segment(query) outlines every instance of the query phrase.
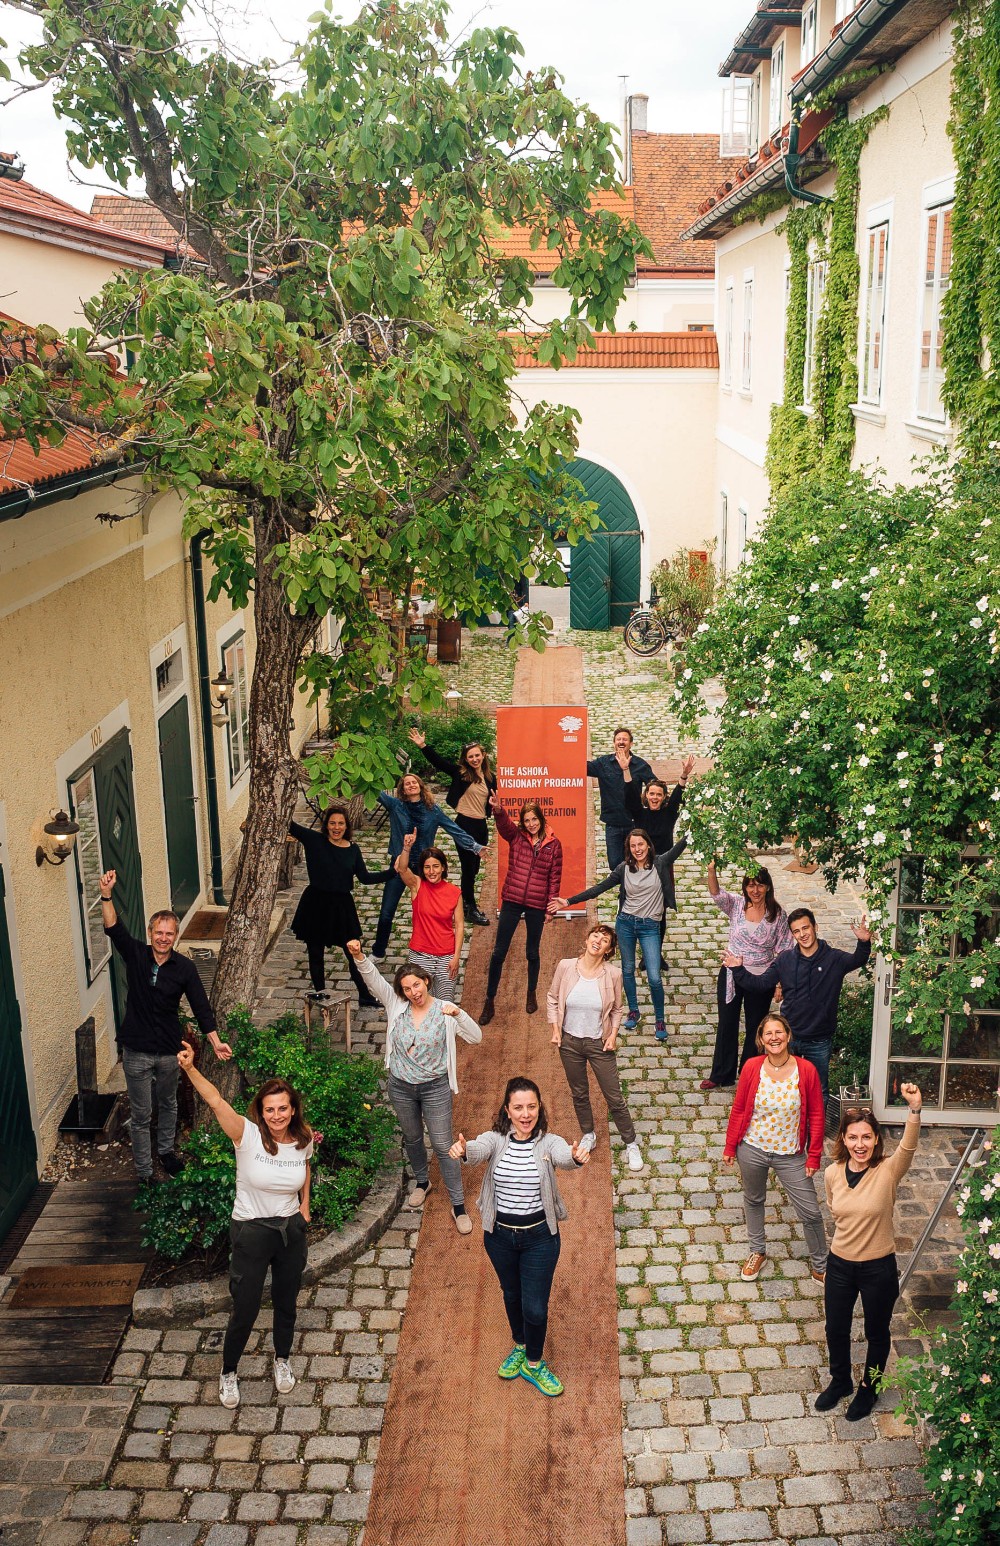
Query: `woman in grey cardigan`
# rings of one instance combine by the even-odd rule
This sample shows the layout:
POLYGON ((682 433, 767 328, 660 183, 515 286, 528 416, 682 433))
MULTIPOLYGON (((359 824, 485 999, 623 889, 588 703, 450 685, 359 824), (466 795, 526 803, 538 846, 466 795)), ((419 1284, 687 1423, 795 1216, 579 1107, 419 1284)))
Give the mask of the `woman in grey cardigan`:
POLYGON ((671 866, 687 846, 685 838, 659 856, 649 836, 642 828, 635 828, 628 834, 625 860, 602 881, 570 898, 555 898, 549 905, 550 913, 595 897, 617 885, 619 889, 619 911, 615 926, 622 962, 623 983, 629 1011, 624 1021, 625 1030, 633 1030, 640 1021, 635 970, 637 944, 641 947, 654 1009, 656 1040, 666 1042, 665 1001, 661 970, 661 926, 668 909, 676 909, 675 890, 671 866))
POLYGON ((523 1378, 548 1397, 561 1396, 564 1386, 543 1359, 551 1285, 560 1251, 559 1220, 568 1217, 553 1170, 580 1168, 589 1161, 589 1149, 580 1143, 572 1147, 562 1138, 548 1132, 547 1117, 538 1086, 526 1077, 515 1077, 508 1082, 494 1128, 468 1143, 461 1133, 450 1149, 451 1158, 469 1163, 488 1163, 477 1204, 483 1223, 485 1249, 499 1279, 514 1345, 496 1372, 504 1379, 523 1378))

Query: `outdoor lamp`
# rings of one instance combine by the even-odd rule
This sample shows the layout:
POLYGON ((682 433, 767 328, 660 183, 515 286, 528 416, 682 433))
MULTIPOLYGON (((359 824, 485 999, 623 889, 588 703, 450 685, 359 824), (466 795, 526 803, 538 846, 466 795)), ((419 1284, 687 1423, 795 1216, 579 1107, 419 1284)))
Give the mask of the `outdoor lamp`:
POLYGON ((444 700, 449 714, 456 713, 463 698, 463 694, 452 685, 448 691, 444 694, 444 700))
POLYGON ((210 685, 217 697, 213 696, 211 700, 214 708, 226 714, 228 713, 228 704, 234 688, 234 683, 223 666, 218 675, 212 679, 210 685))
POLYGON ((40 844, 36 849, 36 865, 40 867, 45 862, 54 865, 62 865, 73 849, 75 839, 80 829, 79 824, 72 820, 65 810, 61 809, 54 813, 50 812, 51 820, 44 825, 43 832, 49 843, 51 854, 40 844))

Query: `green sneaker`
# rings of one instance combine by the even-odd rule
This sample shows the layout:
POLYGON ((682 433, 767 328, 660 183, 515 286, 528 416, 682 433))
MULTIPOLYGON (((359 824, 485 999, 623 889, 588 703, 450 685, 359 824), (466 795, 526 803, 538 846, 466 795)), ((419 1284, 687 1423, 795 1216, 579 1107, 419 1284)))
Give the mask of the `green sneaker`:
POLYGON ((504 1379, 515 1379, 521 1371, 524 1363, 526 1351, 524 1346, 515 1344, 511 1351, 503 1361, 497 1371, 498 1375, 504 1379))
POLYGON ((520 1370, 520 1376, 533 1385, 546 1396, 556 1397, 562 1394, 564 1390, 563 1384, 542 1359, 535 1368, 523 1361, 520 1370))

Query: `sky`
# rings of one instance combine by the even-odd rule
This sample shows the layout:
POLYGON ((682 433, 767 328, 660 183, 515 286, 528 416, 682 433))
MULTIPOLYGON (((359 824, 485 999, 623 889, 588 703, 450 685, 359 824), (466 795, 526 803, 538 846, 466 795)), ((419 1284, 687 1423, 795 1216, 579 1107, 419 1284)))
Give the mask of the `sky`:
MULTIPOLYGON (((470 25, 505 25, 516 31, 524 47, 526 67, 554 66, 564 75, 568 92, 617 124, 621 121, 623 74, 629 92, 649 95, 648 128, 662 132, 716 132, 720 126, 721 100, 717 67, 755 8, 755 0, 702 0, 694 5, 677 0, 628 0, 613 6, 606 0, 452 0, 451 35, 470 25)), ((26 164, 25 179, 85 210, 95 193, 111 189, 100 173, 71 167, 67 162, 63 130, 53 110, 51 94, 45 88, 14 100, 11 88, 0 81, 0 150, 17 151, 26 164)), ((228 35, 239 39, 241 50, 258 57, 286 57, 285 43, 305 38, 308 17, 319 8, 319 0, 282 0, 280 7, 250 0, 229 10, 228 35), (280 31, 269 15, 280 13, 280 31)), ((33 38, 35 24, 0 1, 0 35, 8 42, 6 57, 12 66, 18 45, 33 38)), ((359 7, 346 0, 333 8, 345 17, 356 13, 359 7)))

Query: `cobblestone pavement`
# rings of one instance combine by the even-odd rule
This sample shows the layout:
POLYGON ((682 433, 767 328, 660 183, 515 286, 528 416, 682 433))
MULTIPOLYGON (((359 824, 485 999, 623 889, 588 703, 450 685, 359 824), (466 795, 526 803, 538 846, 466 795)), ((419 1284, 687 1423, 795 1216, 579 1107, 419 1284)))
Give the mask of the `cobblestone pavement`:
MULTIPOLYGON (((885 1408, 855 1426, 811 1410, 824 1359, 821 1289, 811 1280, 798 1225, 780 1193, 769 1194, 770 1263, 758 1283, 743 1284, 737 1274, 747 1249, 737 1180, 719 1171, 729 1092, 700 1092, 714 1037, 714 977, 725 929, 693 862, 678 864, 680 910, 669 926, 668 1045, 655 1044, 643 977, 639 981, 645 1018, 618 1053, 648 1165, 637 1175, 616 1163, 618 1313, 629 1546, 682 1542, 794 1542, 796 1546, 883 1546, 895 1543, 921 1489, 916 1442, 885 1408)), ((419 1224, 403 1210, 375 1248, 303 1296, 293 1365, 300 1382, 288 1396, 276 1396, 270 1381, 263 1316, 241 1371, 242 1406, 234 1413, 219 1407, 216 1388, 224 1315, 166 1332, 131 1329, 104 1391, 53 1393, 0 1387, 0 1544, 15 1546, 359 1546, 419 1224), (59 1400, 64 1423, 35 1406, 59 1400)), ((658 670, 638 665, 601 635, 568 635, 583 647, 593 744, 600 751, 621 719, 633 725, 638 750, 650 757, 672 757, 682 751, 658 670)), ((769 860, 782 902, 812 904, 831 943, 849 943, 848 920, 862 910, 853 891, 831 899, 818 877, 787 871, 790 855, 769 860)), ((261 1013, 270 1016, 299 1001, 307 983, 303 948, 286 933, 264 965, 261 1013)), ((468 700, 503 701, 512 673, 484 638, 449 675, 468 700)), ((944 1138, 923 1148, 901 1196, 901 1212, 914 1233, 955 1143, 944 1138)), ((379 1052, 382 1027, 377 1011, 354 1015, 357 1045, 379 1052)), ((379 901, 378 887, 357 889, 363 926, 370 938, 379 901)), ((401 959, 405 906, 401 906, 387 965, 401 959)), ((895 1324, 900 1339, 913 1336, 905 1314, 895 1324)), ((385 847, 378 837, 363 844, 374 858, 385 847)), ((331 986, 349 984, 339 968, 328 979, 331 986)), ((284 900, 293 908, 302 878, 284 900)))

